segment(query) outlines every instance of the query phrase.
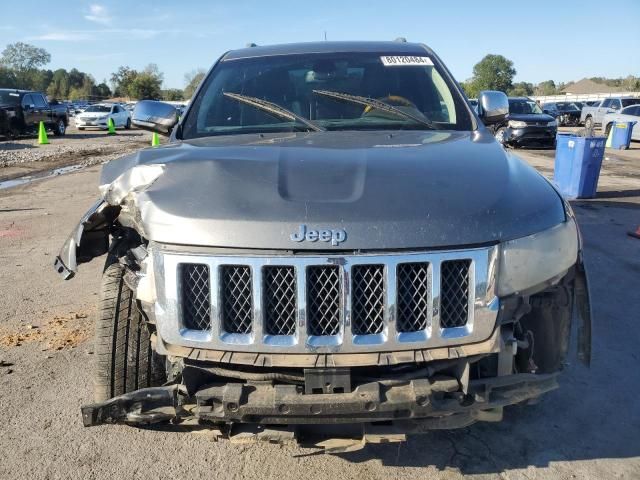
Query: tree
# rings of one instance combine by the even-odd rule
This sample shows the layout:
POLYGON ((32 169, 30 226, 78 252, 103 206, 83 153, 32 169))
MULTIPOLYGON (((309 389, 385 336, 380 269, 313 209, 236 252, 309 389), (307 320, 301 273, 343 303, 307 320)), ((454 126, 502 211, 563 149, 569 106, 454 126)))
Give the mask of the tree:
POLYGON ((518 82, 513 84, 512 88, 507 92, 511 96, 527 96, 532 95, 534 91, 534 87, 532 83, 524 82, 518 82))
POLYGON ((140 100, 145 99, 157 99, 161 97, 161 87, 163 79, 163 75, 156 64, 148 64, 142 72, 138 73, 131 83, 128 89, 129 96, 140 100))
POLYGON ((168 101, 179 101, 183 100, 183 91, 184 90, 172 88, 174 89, 170 89, 164 90, 162 92, 162 99, 168 101))
POLYGON ((129 89, 134 80, 138 75, 137 71, 127 66, 120 66, 117 71, 112 74, 110 79, 113 89, 114 96, 119 97, 126 97, 130 96, 129 89))
POLYGON ((488 54, 479 62, 473 67, 473 77, 468 87, 476 96, 481 90, 496 90, 506 92, 510 90, 512 86, 513 78, 516 74, 516 70, 513 66, 513 62, 501 55, 488 54))
POLYGON ((98 97, 101 100, 108 98, 111 96, 111 91, 109 87, 105 81, 104 81, 96 86, 95 85, 94 92, 94 96, 98 97))
POLYGON ((185 80, 186 86, 184 90, 184 99, 190 99, 204 78, 206 74, 206 70, 199 68, 201 69, 194 70, 185 74, 185 80))
POLYGON ((540 83, 536 86, 535 91, 536 95, 546 96, 547 95, 554 95, 559 92, 553 80, 548 80, 540 83))
POLYGON ((14 71, 4 66, 0 65, 0 85, 4 88, 18 88, 18 83, 14 71))
POLYGON ((34 73, 40 67, 50 62, 51 58, 50 54, 46 50, 21 42, 7 45, 0 57, 0 64, 14 71, 18 86, 29 88, 33 88, 32 82, 34 81, 34 73))
POLYGON ((47 93, 50 98, 63 99, 67 98, 70 90, 69 73, 64 69, 57 69, 53 74, 52 79, 47 89, 47 93))

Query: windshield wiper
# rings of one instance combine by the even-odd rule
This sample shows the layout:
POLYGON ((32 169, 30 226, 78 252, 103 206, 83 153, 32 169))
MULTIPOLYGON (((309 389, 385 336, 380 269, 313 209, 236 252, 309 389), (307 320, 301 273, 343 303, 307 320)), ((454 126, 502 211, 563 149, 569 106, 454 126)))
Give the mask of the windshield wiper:
POLYGON ((429 120, 402 110, 396 107, 379 100, 372 98, 325 90, 313 90, 313 93, 338 100, 372 107, 373 108, 391 113, 404 118, 412 120, 428 127, 431 129, 437 129, 437 127, 429 120))
POLYGON ((314 131, 324 131, 325 129, 305 118, 275 103, 254 97, 233 93, 223 92, 223 95, 245 104, 249 105, 269 113, 279 118, 284 118, 293 121, 297 121, 305 125, 310 129, 314 131))

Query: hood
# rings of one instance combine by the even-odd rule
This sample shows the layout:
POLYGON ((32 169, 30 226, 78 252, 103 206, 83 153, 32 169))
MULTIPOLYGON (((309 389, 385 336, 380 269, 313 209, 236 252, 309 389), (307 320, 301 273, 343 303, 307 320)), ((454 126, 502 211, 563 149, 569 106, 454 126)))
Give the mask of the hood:
POLYGON ((105 117, 109 115, 109 112, 82 112, 76 115, 76 116, 80 118, 94 118, 105 117))
POLYGON ((554 116, 547 114, 514 114, 510 113, 508 116, 509 121, 510 120, 523 121, 529 123, 546 122, 550 122, 555 120, 554 116))
POLYGON ((104 165, 100 187, 109 204, 123 203, 131 210, 143 235, 150 240, 164 243, 239 248, 304 250, 408 249, 486 244, 524 236, 552 227, 564 220, 564 208, 560 198, 548 182, 531 167, 505 152, 488 132, 346 132, 342 131, 263 136, 251 135, 212 137, 145 150, 104 165), (302 224, 305 231, 344 231, 345 237, 326 234, 325 240, 294 242, 290 235, 300 232, 302 224))

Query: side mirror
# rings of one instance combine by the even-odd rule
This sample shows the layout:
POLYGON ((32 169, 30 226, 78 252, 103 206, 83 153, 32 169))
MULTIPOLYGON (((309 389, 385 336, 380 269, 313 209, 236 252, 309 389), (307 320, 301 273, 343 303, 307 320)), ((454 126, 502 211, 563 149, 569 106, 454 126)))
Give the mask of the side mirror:
POLYGON ((544 109, 543 112, 543 113, 548 114, 550 114, 550 111, 548 109, 544 109))
POLYGON ((481 91, 478 100, 478 109, 479 115, 485 125, 489 125, 499 123, 505 120, 509 112, 509 106, 508 99, 505 93, 498 91, 481 91))
POLYGON ((132 116, 132 124, 139 128, 159 133, 165 135, 169 135, 178 121, 175 107, 167 103, 149 100, 138 101, 135 107, 132 116))

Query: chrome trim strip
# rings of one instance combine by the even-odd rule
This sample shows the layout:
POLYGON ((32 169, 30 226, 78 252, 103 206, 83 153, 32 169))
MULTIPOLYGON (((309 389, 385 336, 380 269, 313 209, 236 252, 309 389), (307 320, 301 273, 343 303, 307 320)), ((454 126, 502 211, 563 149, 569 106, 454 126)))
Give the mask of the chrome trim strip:
POLYGON ((159 334, 166 343, 180 346, 236 352, 271 353, 349 353, 395 351, 442 347, 479 342, 488 339, 494 328, 500 304, 495 294, 495 279, 498 246, 463 250, 346 255, 295 255, 283 256, 186 254, 164 246, 160 247, 151 243, 149 249, 152 255, 157 292, 162 292, 154 306, 159 334), (342 314, 339 334, 325 337, 308 335, 306 321, 306 267, 317 265, 337 265, 341 268, 342 296, 342 314), (351 267, 360 264, 381 264, 385 266, 386 300, 383 331, 379 334, 351 335, 351 267), (297 319, 296 332, 292 335, 267 335, 263 330, 263 303, 262 267, 279 265, 294 266, 296 275, 297 305, 297 319), (428 263, 431 280, 430 314, 426 330, 414 332, 397 332, 396 327, 397 287, 396 273, 399 263, 428 263), (222 330, 222 309, 219 303, 220 269, 224 265, 246 265, 251 268, 254 317, 252 331, 248 334, 229 334, 222 330), (210 331, 187 330, 182 323, 179 302, 180 290, 178 268, 180 263, 203 263, 210 267, 212 327, 210 331), (445 260, 470 259, 469 319, 464 327, 441 328, 439 314, 440 290, 440 265, 445 260))

